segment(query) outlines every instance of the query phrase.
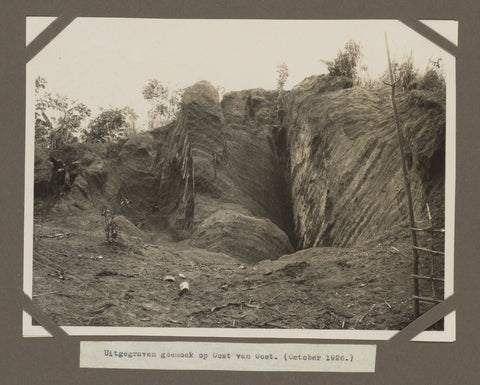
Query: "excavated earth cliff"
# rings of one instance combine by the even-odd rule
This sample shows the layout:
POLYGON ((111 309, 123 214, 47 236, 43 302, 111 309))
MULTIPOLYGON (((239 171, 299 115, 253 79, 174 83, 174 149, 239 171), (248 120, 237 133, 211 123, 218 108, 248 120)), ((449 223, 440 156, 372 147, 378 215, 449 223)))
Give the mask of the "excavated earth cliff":
MULTIPOLYGON (((368 240, 377 234, 387 231, 407 219, 406 200, 399 148, 389 89, 366 90, 359 87, 351 88, 351 82, 346 79, 323 76, 307 78, 288 94, 286 119, 296 246, 301 249, 318 246, 351 246, 368 240)), ((435 219, 443 225, 444 148, 445 144, 445 110, 441 100, 435 100, 435 95, 425 92, 418 94, 414 92, 401 94, 397 99, 400 118, 403 124, 407 150, 407 164, 415 206, 416 218, 419 223, 426 220, 425 207, 429 203, 435 219)))
MULTIPOLYGON (((36 157, 35 192, 39 202, 49 200, 54 212, 66 214, 90 207, 112 207, 145 231, 167 231, 171 240, 183 240, 190 245, 228 254, 247 261, 274 259, 297 250, 320 246, 353 246, 407 221, 406 199, 396 132, 388 89, 366 90, 352 85, 349 79, 322 75, 309 77, 288 92, 280 106, 276 92, 258 89, 229 93, 219 103, 218 92, 207 82, 200 82, 186 90, 177 120, 168 126, 132 136, 124 143, 115 146, 78 144, 54 153, 70 170, 69 191, 55 200, 55 183, 44 155, 36 157), (128 198, 133 204, 127 208, 119 208, 120 198, 128 198)), ((406 138, 409 171, 418 223, 426 220, 425 207, 428 202, 437 224, 443 224, 444 149, 445 143, 445 105, 427 92, 412 91, 398 95, 398 104, 406 138)))
MULTIPOLYGON (((400 156, 388 88, 372 89, 354 88, 348 79, 323 75, 309 77, 280 98, 277 92, 258 89, 227 93, 220 102, 216 89, 206 81, 186 88, 178 118, 169 125, 134 135, 119 143, 97 144, 76 143, 56 151, 36 149, 34 191, 35 195, 33 299, 60 325, 116 326, 300 328, 401 329, 411 321, 411 246, 400 156), (111 245, 105 239, 101 212, 105 207, 115 212, 119 235, 111 245), (162 278, 167 276, 189 281, 190 293, 179 296, 177 283, 162 278), (120 204, 128 198, 130 205, 120 204)), ((427 202, 436 227, 444 227, 445 101, 426 89, 398 93, 398 110, 406 140, 408 172, 413 191, 417 224, 425 226, 427 202)), ((444 287, 421 283, 423 295, 442 295, 444 287)), ((429 260, 420 262, 420 274, 429 274, 429 260)), ((442 239, 420 239, 432 243, 442 249, 442 239)), ((437 264, 437 273, 442 275, 442 264, 437 264)))

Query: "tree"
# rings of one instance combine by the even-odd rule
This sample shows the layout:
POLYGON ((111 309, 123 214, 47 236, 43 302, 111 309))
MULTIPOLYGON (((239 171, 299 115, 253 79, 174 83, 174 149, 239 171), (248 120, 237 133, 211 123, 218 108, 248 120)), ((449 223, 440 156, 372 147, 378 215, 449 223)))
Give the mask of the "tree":
POLYGON ((82 121, 91 114, 90 109, 85 105, 61 96, 57 95, 57 97, 53 100, 54 108, 61 113, 60 117, 56 119, 57 127, 53 132, 51 139, 54 143, 53 147, 57 148, 65 146, 68 143, 73 142, 78 140, 78 135, 80 132, 82 121))
POLYGON ((114 141, 119 138, 125 136, 126 120, 126 109, 111 108, 109 109, 102 110, 100 114, 94 119, 90 123, 87 130, 84 130, 83 134, 83 138, 86 142, 95 143, 105 143, 114 141))
POLYGON ((344 51, 338 51, 337 57, 332 61, 328 61, 322 60, 327 66, 328 71, 331 76, 343 76, 351 79, 355 79, 357 75, 357 65, 360 59, 361 55, 360 44, 352 40, 350 40, 345 44, 344 51))
POLYGON ((152 129, 156 125, 166 124, 174 119, 179 109, 180 101, 184 90, 179 90, 171 91, 158 80, 156 79, 150 79, 147 84, 142 90, 143 97, 149 102, 151 106, 149 113, 149 128, 152 129))
POLYGON ((57 94, 54 96, 46 90, 47 81, 41 77, 35 78, 35 95, 36 99, 35 106, 35 136, 36 142, 44 147, 53 149, 62 147, 69 143, 76 141, 81 128, 82 123, 91 113, 90 109, 84 104, 57 94))
POLYGON ((279 65, 277 65, 277 75, 278 73, 277 82, 277 89, 281 94, 284 90, 284 87, 289 76, 287 64, 283 63, 279 65))
POLYGON ((284 98, 283 100, 284 92, 284 87, 288 78, 289 74, 288 73, 288 69, 287 65, 283 61, 283 63, 277 66, 277 93, 278 91, 277 97, 276 110, 278 122, 282 122, 284 117, 284 98))

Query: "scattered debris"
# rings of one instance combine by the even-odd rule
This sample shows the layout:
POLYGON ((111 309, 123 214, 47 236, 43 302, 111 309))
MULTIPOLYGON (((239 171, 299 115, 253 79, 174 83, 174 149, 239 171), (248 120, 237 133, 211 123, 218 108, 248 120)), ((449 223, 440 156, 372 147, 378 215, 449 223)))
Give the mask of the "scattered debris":
POLYGON ((63 269, 57 269, 53 270, 53 272, 55 274, 47 273, 48 276, 52 276, 58 278, 62 280, 65 280, 65 273, 63 269))
POLYGON ((226 283, 222 285, 221 288, 223 290, 228 290, 228 283, 227 285, 226 283))
POLYGON ((143 317, 145 318, 141 318, 140 321, 145 321, 143 322, 150 321, 151 321, 151 318, 147 317, 143 317))
POLYGON ((392 246, 391 245, 391 249, 392 253, 397 254, 401 252, 396 248, 392 246))
POLYGON ((368 315, 371 311, 375 309, 376 305, 377 304, 373 304, 367 312, 362 315, 358 322, 359 323, 361 323, 366 315, 368 315))
POLYGON ((240 269, 244 269, 247 268, 243 265, 240 265, 239 268, 240 269))
POLYGON ((392 309, 391 305, 385 300, 384 299, 384 303, 391 309, 392 309))
POLYGON ((177 276, 179 276, 179 278, 185 279, 185 275, 181 273, 177 276))
POLYGON ((68 238, 74 235, 74 233, 58 233, 54 234, 50 234, 40 235, 37 237, 42 238, 50 238, 59 239, 68 238))
POLYGON ((58 291, 52 291, 54 292, 49 292, 45 293, 37 294, 32 295, 32 298, 34 298, 42 296, 54 294, 58 293, 58 291))
POLYGON ((164 277, 163 280, 163 281, 174 282, 175 282, 175 278, 171 275, 168 275, 164 277))
POLYGON ((179 295, 182 295, 189 291, 189 286, 188 282, 185 281, 180 284, 180 290, 179 295))
POLYGON ((110 302, 108 302, 96 310, 93 311, 93 314, 99 314, 106 310, 107 309, 113 306, 115 306, 115 304, 110 302))

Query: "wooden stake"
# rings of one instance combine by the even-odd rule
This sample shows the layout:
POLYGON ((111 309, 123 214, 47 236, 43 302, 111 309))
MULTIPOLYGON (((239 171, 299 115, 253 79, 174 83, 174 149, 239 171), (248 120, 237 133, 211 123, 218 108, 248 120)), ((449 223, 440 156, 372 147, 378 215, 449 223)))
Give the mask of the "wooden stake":
MULTIPOLYGON (((411 229, 415 227, 415 222, 411 189, 410 182, 406 165, 404 142, 404 138, 401 129, 395 99, 395 87, 396 85, 393 73, 387 37, 387 33, 385 33, 385 40, 391 84, 391 97, 395 120, 401 156, 403 173, 409 213, 410 225, 411 229)), ((411 230, 412 241, 414 248, 412 249, 413 253, 413 274, 418 276, 418 255, 415 247, 418 247, 416 234, 415 230, 411 230)), ((414 317, 415 319, 419 317, 419 303, 418 299, 419 293, 418 280, 414 279, 413 284, 414 297, 413 295, 414 317)))

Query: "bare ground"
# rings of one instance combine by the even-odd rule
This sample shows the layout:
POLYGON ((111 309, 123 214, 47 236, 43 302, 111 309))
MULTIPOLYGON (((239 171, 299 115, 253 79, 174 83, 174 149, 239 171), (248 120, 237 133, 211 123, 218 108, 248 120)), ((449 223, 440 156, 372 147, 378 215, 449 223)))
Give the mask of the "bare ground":
POLYGON ((254 265, 245 264, 226 255, 193 248, 163 240, 163 245, 144 242, 140 238, 121 234, 115 244, 107 244, 101 225, 101 217, 93 215, 80 220, 76 217, 66 218, 62 221, 36 220, 33 265, 33 299, 58 324, 64 326, 127 326, 245 328, 342 329, 401 329, 411 321, 411 261, 410 242, 406 228, 363 246, 352 248, 314 248, 297 252, 274 261, 266 260, 254 265), (187 280, 191 289, 180 295, 179 284, 187 280), (165 281, 164 277, 171 275, 176 282, 165 281))

